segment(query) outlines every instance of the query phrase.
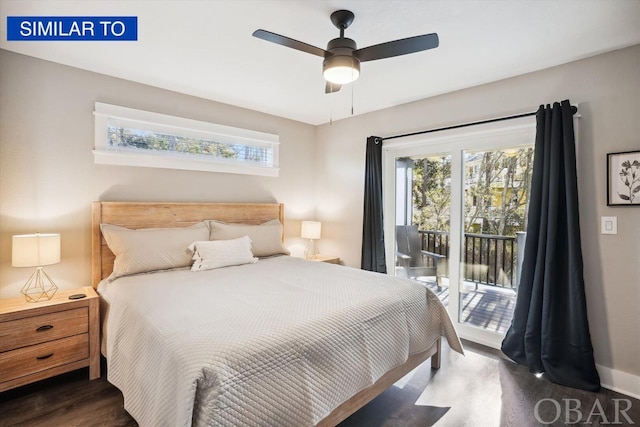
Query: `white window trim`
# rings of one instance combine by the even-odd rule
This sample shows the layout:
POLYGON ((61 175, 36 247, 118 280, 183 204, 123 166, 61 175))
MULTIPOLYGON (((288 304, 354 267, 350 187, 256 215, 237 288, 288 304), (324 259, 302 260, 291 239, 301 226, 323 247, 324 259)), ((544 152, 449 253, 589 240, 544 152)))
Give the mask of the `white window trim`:
POLYGON ((268 176, 279 177, 279 135, 271 134, 178 117, 96 102, 94 114, 95 120, 95 134, 94 163, 99 164, 160 168, 268 176), (264 166, 237 160, 168 152, 146 152, 111 149, 108 144, 108 121, 130 125, 134 125, 139 129, 169 133, 173 135, 209 139, 214 138, 216 142, 237 143, 271 148, 272 165, 264 166))

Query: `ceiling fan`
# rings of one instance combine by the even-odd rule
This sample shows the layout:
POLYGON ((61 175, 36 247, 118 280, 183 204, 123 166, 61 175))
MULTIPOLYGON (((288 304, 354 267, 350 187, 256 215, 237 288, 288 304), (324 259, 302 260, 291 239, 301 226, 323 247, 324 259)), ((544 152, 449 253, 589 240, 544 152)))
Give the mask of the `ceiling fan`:
POLYGON ((358 49, 354 40, 344 37, 344 31, 351 25, 355 16, 350 10, 339 10, 332 13, 330 17, 332 22, 340 31, 340 36, 329 42, 326 50, 268 31, 259 29, 254 32, 252 36, 271 42, 324 58, 323 65, 323 75, 326 81, 325 94, 339 91, 342 85, 356 80, 360 73, 360 63, 418 52, 438 47, 439 39, 436 33, 421 35, 392 41, 358 49))

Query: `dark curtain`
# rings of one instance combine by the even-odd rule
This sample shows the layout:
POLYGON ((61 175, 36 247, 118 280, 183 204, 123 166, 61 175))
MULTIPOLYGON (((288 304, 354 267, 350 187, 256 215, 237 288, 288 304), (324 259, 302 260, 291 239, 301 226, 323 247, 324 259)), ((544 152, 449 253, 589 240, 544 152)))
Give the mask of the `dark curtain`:
POLYGON ((537 128, 527 232, 522 270, 513 320, 502 344, 502 351, 515 362, 528 366, 532 373, 543 372, 554 383, 590 391, 597 391, 600 387, 600 380, 595 367, 588 323, 585 297, 579 221, 573 114, 569 101, 565 100, 560 104, 554 103, 553 108, 541 106, 537 112, 537 128))
POLYGON ((367 137, 365 175, 364 202, 363 233, 362 240, 361 268, 365 270, 386 273, 386 265, 384 247, 383 224, 382 187, 382 140, 378 137, 367 137))

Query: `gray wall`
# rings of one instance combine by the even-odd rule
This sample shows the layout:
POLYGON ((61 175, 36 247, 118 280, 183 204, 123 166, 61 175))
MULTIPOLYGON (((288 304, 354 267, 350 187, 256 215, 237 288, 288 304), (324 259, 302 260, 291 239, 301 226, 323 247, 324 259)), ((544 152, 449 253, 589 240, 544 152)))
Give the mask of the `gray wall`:
POLYGON ((90 285, 90 202, 96 200, 267 202, 277 201, 285 204, 287 245, 295 252, 302 252, 305 242, 298 238, 301 219, 314 219, 315 207, 313 196, 315 127, 310 125, 102 75, 0 50, 0 298, 16 295, 30 273, 30 269, 11 267, 11 235, 36 232, 61 232, 61 263, 45 268, 61 288, 90 285), (280 176, 276 178, 230 174, 101 165, 94 164, 92 151, 94 144, 94 105, 96 101, 280 135, 280 176))
POLYGON ((580 215, 587 298, 592 339, 598 364, 638 376, 640 372, 640 224, 640 208, 615 208, 606 206, 606 153, 640 149, 640 45, 541 71, 336 122, 318 127, 316 152, 318 157, 316 201, 319 220, 323 221, 322 252, 340 255, 347 265, 359 267, 362 224, 364 160, 366 137, 371 135, 386 136, 526 112, 535 111, 540 104, 568 99, 580 109, 578 152, 580 215), (618 216, 618 235, 599 235, 600 216, 618 216))

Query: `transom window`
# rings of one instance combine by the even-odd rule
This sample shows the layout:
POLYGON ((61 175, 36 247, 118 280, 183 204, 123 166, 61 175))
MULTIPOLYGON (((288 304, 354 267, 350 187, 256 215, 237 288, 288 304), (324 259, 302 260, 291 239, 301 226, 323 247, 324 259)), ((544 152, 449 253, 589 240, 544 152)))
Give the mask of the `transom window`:
POLYGON ((271 176, 278 176, 278 155, 279 137, 275 135, 161 114, 100 103, 95 103, 95 147, 94 154, 96 163, 135 166, 222 172, 271 176))

